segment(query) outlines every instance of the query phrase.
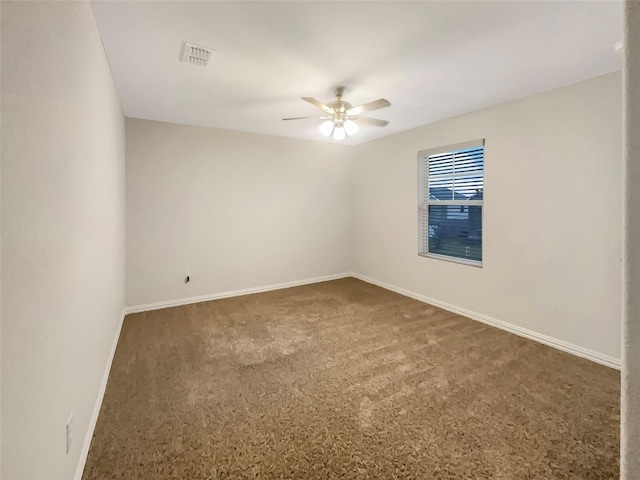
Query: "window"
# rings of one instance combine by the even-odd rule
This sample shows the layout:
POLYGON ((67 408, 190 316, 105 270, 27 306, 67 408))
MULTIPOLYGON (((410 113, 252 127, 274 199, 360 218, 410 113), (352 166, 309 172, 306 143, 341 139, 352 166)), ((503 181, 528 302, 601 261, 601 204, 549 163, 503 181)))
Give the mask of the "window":
POLYGON ((419 204, 419 255, 450 260, 477 266, 482 266, 482 223, 484 176, 484 139, 418 152, 419 204))

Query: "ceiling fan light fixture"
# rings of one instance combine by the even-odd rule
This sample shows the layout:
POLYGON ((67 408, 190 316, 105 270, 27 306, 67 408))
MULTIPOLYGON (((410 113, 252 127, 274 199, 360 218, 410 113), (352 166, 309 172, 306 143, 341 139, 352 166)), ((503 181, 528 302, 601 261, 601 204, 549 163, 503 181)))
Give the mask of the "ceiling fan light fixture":
POLYGON ((336 126, 333 132, 333 136, 334 140, 342 140, 346 137, 345 130, 342 126, 336 126))
POLYGON ((343 125, 345 130, 346 134, 350 136, 354 135, 358 131, 359 127, 356 122, 350 119, 345 121, 343 125))
POLYGON ((334 129, 334 124, 332 120, 328 120, 324 122, 323 122, 319 128, 320 132, 325 136, 330 136, 334 129))

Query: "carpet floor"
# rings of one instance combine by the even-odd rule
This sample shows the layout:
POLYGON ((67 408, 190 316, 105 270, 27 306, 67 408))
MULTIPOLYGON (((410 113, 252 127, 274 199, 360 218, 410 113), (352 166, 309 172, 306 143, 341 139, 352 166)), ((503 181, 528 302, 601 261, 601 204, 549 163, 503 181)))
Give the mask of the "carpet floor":
POLYGON ((395 479, 619 479, 619 372, 351 278, 335 281, 136 314, 126 316, 82 479, 395 479))

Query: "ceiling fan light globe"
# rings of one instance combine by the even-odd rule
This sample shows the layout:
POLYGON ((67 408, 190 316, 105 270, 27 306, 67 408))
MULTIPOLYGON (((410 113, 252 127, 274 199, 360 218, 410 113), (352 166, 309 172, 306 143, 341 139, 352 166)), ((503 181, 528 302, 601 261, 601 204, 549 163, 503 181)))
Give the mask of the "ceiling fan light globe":
POLYGON ((355 121, 349 119, 344 122, 344 129, 347 135, 351 136, 355 134, 359 129, 359 127, 355 121))
POLYGON ((333 136, 334 140, 342 140, 346 137, 345 130, 342 126, 336 126, 333 132, 333 136))
POLYGON ((328 120, 324 122, 323 122, 321 126, 319 128, 320 132, 325 136, 330 136, 334 128, 334 125, 332 120, 328 120))

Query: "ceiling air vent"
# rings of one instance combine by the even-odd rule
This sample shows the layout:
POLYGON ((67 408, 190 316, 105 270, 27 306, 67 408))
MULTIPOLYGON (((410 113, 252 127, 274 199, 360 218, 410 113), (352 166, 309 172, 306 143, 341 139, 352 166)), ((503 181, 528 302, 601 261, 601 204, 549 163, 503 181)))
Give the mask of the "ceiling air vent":
POLYGON ((215 50, 185 42, 184 45, 181 57, 181 61, 187 63, 198 66, 207 67, 211 64, 216 54, 215 50))

